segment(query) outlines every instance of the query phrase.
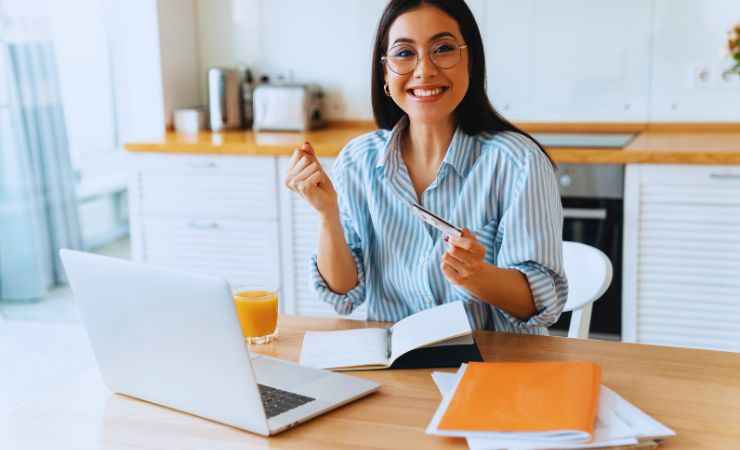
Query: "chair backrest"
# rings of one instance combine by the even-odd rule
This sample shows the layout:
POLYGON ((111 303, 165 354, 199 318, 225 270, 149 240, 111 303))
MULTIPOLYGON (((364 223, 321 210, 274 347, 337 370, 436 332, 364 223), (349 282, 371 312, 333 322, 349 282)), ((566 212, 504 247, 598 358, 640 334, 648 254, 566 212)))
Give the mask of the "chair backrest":
POLYGON ((569 286, 568 298, 564 310, 572 313, 568 336, 579 338, 588 338, 591 315, 592 304, 602 296, 612 282, 613 270, 611 262, 607 256, 597 248, 582 243, 563 241, 563 255, 564 267, 569 286))

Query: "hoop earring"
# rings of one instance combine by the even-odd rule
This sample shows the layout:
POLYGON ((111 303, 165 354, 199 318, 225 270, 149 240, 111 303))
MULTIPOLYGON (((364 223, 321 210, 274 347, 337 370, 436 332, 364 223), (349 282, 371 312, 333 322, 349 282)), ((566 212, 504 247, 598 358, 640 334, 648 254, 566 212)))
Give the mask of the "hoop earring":
POLYGON ((390 97, 391 96, 388 85, 389 84, 385 83, 383 89, 386 95, 390 97))

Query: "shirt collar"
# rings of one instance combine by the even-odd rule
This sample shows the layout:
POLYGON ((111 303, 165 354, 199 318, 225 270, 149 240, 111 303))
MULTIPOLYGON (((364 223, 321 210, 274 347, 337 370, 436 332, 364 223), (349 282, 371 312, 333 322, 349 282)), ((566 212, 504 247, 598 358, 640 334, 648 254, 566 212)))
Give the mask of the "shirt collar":
POLYGON ((400 157, 401 140, 404 132, 408 126, 408 117, 404 114, 392 129, 384 147, 377 157, 376 168, 382 168, 386 169, 386 173, 395 166, 394 163, 396 158, 400 157))
MULTIPOLYGON (((472 149, 468 148, 472 142, 471 137, 466 135, 458 125, 454 133, 446 154, 441 165, 447 165, 453 168, 458 175, 462 177, 466 176, 470 168, 472 162, 471 153, 472 149)), ((397 168, 399 163, 401 144, 403 135, 409 124, 408 118, 405 114, 396 124, 391 131, 388 139, 382 151, 378 153, 376 164, 375 168, 384 168, 386 174, 397 168)))
POLYGON ((460 177, 465 177, 470 168, 472 149, 470 148, 471 138, 465 134, 458 125, 454 133, 446 154, 441 164, 451 166, 460 177))

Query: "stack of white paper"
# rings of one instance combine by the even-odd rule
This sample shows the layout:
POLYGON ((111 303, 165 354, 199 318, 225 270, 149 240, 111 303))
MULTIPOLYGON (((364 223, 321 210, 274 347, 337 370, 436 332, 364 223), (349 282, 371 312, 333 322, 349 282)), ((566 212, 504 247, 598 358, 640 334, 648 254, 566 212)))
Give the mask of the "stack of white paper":
MULTIPOLYGON (((634 444, 641 440, 652 439, 657 439, 674 436, 675 432, 652 418, 607 387, 602 385, 600 392, 598 412, 592 440, 587 443, 565 442, 556 443, 552 441, 493 438, 475 437, 475 432, 466 438, 470 450, 487 450, 510 449, 522 450, 539 449, 581 449, 634 444)), ((428 434, 440 434, 437 425, 444 411, 443 405, 451 399, 457 375, 452 373, 434 372, 432 376, 443 397, 442 401, 427 429, 428 434)))

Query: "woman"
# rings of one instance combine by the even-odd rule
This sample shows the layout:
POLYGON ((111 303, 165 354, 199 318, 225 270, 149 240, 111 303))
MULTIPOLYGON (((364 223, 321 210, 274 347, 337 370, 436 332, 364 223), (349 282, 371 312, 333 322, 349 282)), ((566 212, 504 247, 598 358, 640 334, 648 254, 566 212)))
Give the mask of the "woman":
POLYGON ((299 193, 319 213, 321 224, 318 255, 312 259, 313 281, 320 297, 345 315, 367 300, 369 320, 396 321, 421 310, 448 302, 463 300, 473 328, 547 335, 546 328, 557 320, 567 298, 567 284, 562 265, 562 210, 552 164, 542 148, 530 137, 499 116, 486 98, 484 53, 480 33, 472 13, 463 0, 391 0, 381 18, 374 47, 372 81, 373 112, 380 130, 353 139, 339 155, 330 181, 308 142, 294 152, 285 182, 288 188, 299 193), (416 202, 453 224, 465 227, 460 238, 441 236, 440 232, 416 218, 408 207, 416 202))

